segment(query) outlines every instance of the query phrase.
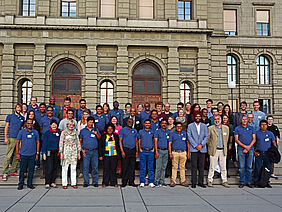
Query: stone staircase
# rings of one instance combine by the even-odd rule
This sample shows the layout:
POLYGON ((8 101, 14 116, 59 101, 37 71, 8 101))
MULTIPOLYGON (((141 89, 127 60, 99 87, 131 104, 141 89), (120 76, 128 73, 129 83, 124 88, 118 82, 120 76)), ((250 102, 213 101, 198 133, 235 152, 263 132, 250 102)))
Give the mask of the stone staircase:
POLYGON ((4 143, 4 126, 0 126, 0 144, 3 143, 4 143))

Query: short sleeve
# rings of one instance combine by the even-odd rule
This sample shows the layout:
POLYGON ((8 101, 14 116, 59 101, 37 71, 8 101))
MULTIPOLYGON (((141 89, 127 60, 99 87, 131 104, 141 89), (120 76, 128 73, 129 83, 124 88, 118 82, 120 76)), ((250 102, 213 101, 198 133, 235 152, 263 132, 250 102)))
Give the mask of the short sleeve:
POLYGON ((108 117, 106 115, 105 117, 105 122, 108 123, 109 121, 108 117))
POLYGON ((123 139, 124 135, 124 130, 122 128, 119 133, 119 137, 122 137, 123 139))
POLYGON ((40 140, 39 135, 37 131, 35 131, 35 135, 36 141, 39 141, 40 140))
POLYGON ((81 130, 79 135, 79 139, 83 139, 83 130, 81 130))
POLYGON ((234 133, 234 135, 238 135, 239 133, 238 127, 236 127, 234 133))
POLYGON ((101 136, 100 132, 98 131, 100 130, 97 130, 97 134, 100 136, 101 136))
POLYGON ((17 138, 17 140, 22 140, 22 130, 18 133, 17 138))
POLYGON ((10 123, 11 117, 11 115, 8 115, 6 118, 6 122, 10 123))
POLYGON ((141 139, 141 134, 139 134, 142 132, 140 132, 138 133, 137 134, 137 139, 141 139))
POLYGON ((172 142, 172 140, 173 134, 170 134, 169 137, 168 142, 172 142))
POLYGON ((156 138, 158 138, 158 128, 155 132, 153 137, 156 138))

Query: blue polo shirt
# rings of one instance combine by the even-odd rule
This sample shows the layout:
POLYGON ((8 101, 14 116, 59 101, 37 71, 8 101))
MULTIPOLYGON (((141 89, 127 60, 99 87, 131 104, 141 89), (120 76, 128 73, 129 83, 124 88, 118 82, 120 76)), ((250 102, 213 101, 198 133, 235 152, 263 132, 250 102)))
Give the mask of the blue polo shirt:
POLYGON ((24 117, 20 115, 18 116, 14 113, 9 115, 6 118, 6 122, 10 123, 9 124, 8 138, 17 138, 17 136, 23 125, 25 119, 24 117))
POLYGON ((50 129, 46 132, 45 133, 43 138, 42 149, 42 154, 46 154, 47 152, 48 151, 53 150, 57 150, 59 147, 59 143, 61 132, 59 129, 57 132, 51 132, 50 129))
POLYGON ((100 116, 99 116, 96 114, 93 115, 93 116, 95 120, 95 125, 97 129, 101 132, 103 132, 105 127, 106 123, 110 122, 109 121, 108 117, 104 114, 103 114, 100 116))
POLYGON ((122 124, 123 119, 122 121, 123 114, 123 110, 119 109, 117 111, 113 109, 109 111, 108 116, 110 119, 112 116, 116 116, 118 120, 119 125, 121 125, 122 127, 123 122, 122 124))
POLYGON ((122 139, 123 147, 125 147, 131 149, 135 148, 136 146, 137 130, 135 129, 130 129, 127 127, 125 127, 121 129, 119 133, 119 137, 124 138, 122 139))
POLYGON ((185 150, 187 149, 187 145, 186 141, 188 141, 188 137, 186 132, 183 131, 179 133, 175 131, 174 132, 170 134, 169 141, 170 142, 172 142, 172 150, 185 150))
POLYGON ((159 121, 158 120, 155 122, 154 123, 151 119, 151 124, 150 128, 154 134, 155 132, 159 127, 159 121))
POLYGON ((154 138, 157 138, 158 140, 158 148, 168 148, 168 143, 170 135, 170 134, 169 130, 164 130, 160 128, 156 130, 154 134, 154 138))
POLYGON ((17 137, 17 140, 21 140, 20 156, 21 155, 26 156, 30 156, 35 155, 37 150, 36 147, 36 141, 39 141, 39 135, 37 131, 33 129, 30 131, 26 130, 28 129, 24 129, 20 131, 17 137))
MULTIPOLYGON (((238 135, 238 137, 239 141, 245 145, 250 145, 250 144, 252 140, 252 135, 255 134, 256 134, 254 128, 252 126, 248 125, 245 127, 244 127, 241 125, 240 125, 235 128, 235 130, 234 135, 238 135)), ((244 148, 239 145, 237 146, 238 150, 244 150, 244 148)), ((253 149, 253 145, 252 148, 250 149, 253 149)))
MULTIPOLYGON (((91 131, 86 127, 80 131, 80 135, 79 136, 81 140, 82 138, 82 147, 84 150, 87 149, 97 149, 98 147, 98 141, 97 137, 94 133, 94 129, 93 127, 91 131)), ((99 131, 97 131, 98 135, 100 135, 99 131)))
POLYGON ((153 134, 152 130, 149 129, 148 131, 144 129, 143 129, 139 131, 138 135, 138 139, 141 139, 140 145, 141 143, 141 148, 152 149, 153 149, 153 134))
POLYGON ((271 146, 272 141, 274 141, 276 140, 274 134, 271 132, 267 130, 264 132, 263 133, 260 129, 259 131, 256 131, 256 137, 255 150, 258 151, 267 151, 271 146))
POLYGON ((32 110, 36 113, 39 112, 40 112, 39 107, 37 104, 35 108, 34 109, 30 103, 28 106, 28 108, 27 112, 28 112, 32 110))
POLYGON ((53 115, 55 116, 57 111, 61 108, 60 107, 59 105, 50 106, 52 105, 47 105, 46 108, 47 110, 47 107, 51 106, 53 109, 53 115))
POLYGON ((151 112, 150 110, 148 113, 146 111, 142 111, 140 114, 140 118, 141 120, 142 126, 144 126, 144 122, 145 120, 150 118, 151 112))
POLYGON ((59 127, 59 122, 60 122, 58 118, 54 117, 53 116, 50 120, 47 116, 45 116, 41 118, 39 122, 40 127, 42 127, 42 137, 50 128, 50 123, 52 119, 56 120, 59 127))
MULTIPOLYGON (((76 110, 78 111, 75 111, 77 118, 76 116, 77 121, 83 120, 82 119, 82 115, 84 110, 88 110, 86 107, 83 111, 80 107, 79 109, 76 110)), ((91 111, 90 110, 90 115, 92 115, 91 111)))

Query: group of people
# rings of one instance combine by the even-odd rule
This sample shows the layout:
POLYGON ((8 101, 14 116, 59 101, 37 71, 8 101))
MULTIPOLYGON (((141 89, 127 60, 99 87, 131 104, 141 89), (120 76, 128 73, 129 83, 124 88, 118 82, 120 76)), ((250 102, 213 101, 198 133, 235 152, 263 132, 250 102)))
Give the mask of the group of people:
POLYGON ((208 166, 207 186, 212 187, 215 170, 219 167, 223 186, 228 188, 228 164, 232 161, 236 167, 239 161, 240 188, 258 186, 262 171, 266 167, 269 171, 266 186, 271 187, 269 177, 277 178, 274 174, 274 168, 268 153, 269 148, 276 148, 279 142, 280 134, 278 127, 273 124, 273 115, 266 116, 260 109, 260 104, 257 100, 253 104, 254 111, 247 111, 247 102, 240 102, 240 112, 233 113, 230 106, 221 102, 214 106, 211 99, 206 100, 206 108, 201 109, 200 104, 182 103, 177 103, 177 112, 171 113, 169 104, 156 103, 152 111, 150 103, 140 104, 135 108, 128 102, 125 106, 125 111, 119 109, 119 103, 115 101, 111 110, 109 104, 97 105, 95 113, 86 107, 86 99, 79 100, 80 108, 76 109, 71 106, 71 97, 65 97, 63 106, 55 105, 55 98, 51 95, 48 105, 42 103, 38 105, 36 97, 32 97, 29 105, 23 104, 16 104, 14 112, 7 116, 5 127, 5 143, 8 144, 6 158, 4 163, 2 180, 7 180, 8 176, 19 176, 18 190, 23 189, 25 176, 27 176, 27 187, 33 189, 34 187, 32 183, 34 171, 42 166, 46 188, 57 187, 56 182, 57 173, 61 173, 63 189, 67 189, 69 172, 72 187, 77 189, 77 170, 79 170, 79 176, 84 178, 83 188, 90 185, 89 175, 91 171, 93 187, 98 187, 98 166, 103 165, 103 176, 102 187, 111 186, 118 187, 117 176, 122 176, 122 188, 128 185, 136 188, 135 177, 136 160, 140 161, 140 187, 144 187, 146 183, 146 174, 148 174, 148 186, 153 187, 167 186, 165 179, 167 172, 171 177, 170 187, 174 187, 177 182, 177 172, 180 172, 180 185, 188 187, 185 172, 187 160, 191 159, 191 188, 198 186, 205 188, 204 179, 204 168, 208 166), (18 162, 20 162, 20 171, 18 175, 17 169, 18 162), (252 184, 253 170, 254 168, 254 175, 252 184))

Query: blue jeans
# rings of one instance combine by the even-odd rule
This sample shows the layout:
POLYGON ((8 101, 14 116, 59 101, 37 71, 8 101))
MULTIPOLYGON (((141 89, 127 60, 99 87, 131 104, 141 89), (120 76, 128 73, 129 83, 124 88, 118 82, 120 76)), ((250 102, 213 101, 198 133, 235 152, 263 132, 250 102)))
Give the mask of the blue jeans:
POLYGON ((258 152, 258 157, 256 157, 255 164, 254 182, 256 184, 258 183, 261 173, 262 168, 264 165, 267 169, 271 170, 269 172, 269 177, 270 179, 270 175, 272 167, 271 163, 267 154, 267 152, 258 152))
POLYGON ((84 184, 90 185, 89 184, 89 167, 91 162, 92 172, 92 184, 98 184, 98 150, 85 150, 86 157, 83 156, 83 166, 84 184))
POLYGON ((35 161, 36 155, 28 156, 20 155, 20 168, 19 181, 18 186, 23 186, 24 184, 24 174, 28 167, 28 174, 27 185, 32 185, 32 182, 34 173, 35 161))
POLYGON ((153 183, 154 179, 154 152, 150 151, 141 150, 143 151, 141 152, 140 153, 140 183, 144 183, 146 182, 145 177, 146 171, 146 167, 148 167, 148 183, 153 183))
POLYGON ((247 153, 243 153, 243 151, 242 149, 238 149, 237 152, 238 152, 239 168, 240 180, 240 184, 251 184, 252 178, 252 166, 254 155, 254 150, 252 149, 247 153), (245 176, 245 168, 246 170, 246 179, 245 176))

